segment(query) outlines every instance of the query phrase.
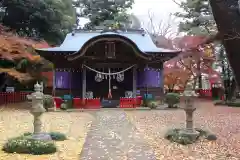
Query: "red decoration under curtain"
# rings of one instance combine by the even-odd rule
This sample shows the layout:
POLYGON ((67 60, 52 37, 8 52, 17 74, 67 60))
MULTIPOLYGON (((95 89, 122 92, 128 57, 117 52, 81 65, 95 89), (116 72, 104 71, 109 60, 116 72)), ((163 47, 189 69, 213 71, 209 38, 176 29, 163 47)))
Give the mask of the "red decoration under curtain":
POLYGON ((113 98, 112 97, 111 89, 109 89, 108 98, 109 99, 113 98))

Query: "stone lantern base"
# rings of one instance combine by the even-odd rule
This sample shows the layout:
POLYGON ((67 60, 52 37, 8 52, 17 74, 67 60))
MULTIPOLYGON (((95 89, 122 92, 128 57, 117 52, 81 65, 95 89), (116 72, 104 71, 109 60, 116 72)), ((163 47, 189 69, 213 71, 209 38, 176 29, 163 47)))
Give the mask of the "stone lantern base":
POLYGON ((48 112, 55 112, 56 110, 56 108, 54 107, 52 108, 48 108, 48 112))
POLYGON ((31 139, 43 141, 52 141, 52 140, 51 136, 47 133, 41 133, 39 134, 33 134, 31 137, 31 139))
POLYGON ((194 130, 188 131, 190 130, 184 129, 180 131, 179 134, 180 135, 184 137, 188 137, 192 140, 194 141, 197 140, 200 135, 200 133, 198 131, 194 130))

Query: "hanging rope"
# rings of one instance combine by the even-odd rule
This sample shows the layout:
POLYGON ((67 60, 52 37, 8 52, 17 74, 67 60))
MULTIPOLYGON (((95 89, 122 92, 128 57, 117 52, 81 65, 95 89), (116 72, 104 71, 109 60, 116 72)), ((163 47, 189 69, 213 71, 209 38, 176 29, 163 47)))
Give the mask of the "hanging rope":
POLYGON ((105 75, 109 75, 112 76, 113 75, 117 75, 125 72, 129 70, 135 66, 136 65, 133 65, 119 72, 109 73, 101 72, 89 67, 85 65, 82 65, 85 67, 90 70, 99 74, 105 75))
POLYGON ((108 71, 109 75, 109 88, 108 97, 109 99, 112 98, 111 85, 111 75, 110 77, 111 71, 109 67, 108 71))

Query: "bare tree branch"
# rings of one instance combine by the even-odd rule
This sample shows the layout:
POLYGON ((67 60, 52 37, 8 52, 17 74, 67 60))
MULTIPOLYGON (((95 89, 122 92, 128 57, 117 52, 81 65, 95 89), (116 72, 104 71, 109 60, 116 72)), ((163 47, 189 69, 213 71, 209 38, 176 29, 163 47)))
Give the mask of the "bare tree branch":
POLYGON ((181 7, 181 3, 176 1, 177 0, 171 0, 180 7, 181 7))
POLYGON ((151 10, 148 10, 148 15, 149 21, 148 26, 149 28, 150 27, 152 31, 149 31, 152 33, 153 31, 153 34, 156 34, 156 31, 154 23, 153 24, 154 13, 151 13, 151 10), (151 26, 149 26, 149 25, 150 25, 151 26))
MULTIPOLYGON (((162 36, 166 38, 167 39, 171 39, 177 35, 179 35, 179 33, 178 32, 174 32, 171 25, 171 22, 173 22, 175 18, 171 15, 169 17, 167 23, 165 23, 166 21, 161 20, 157 22, 156 22, 154 13, 150 10, 148 10, 148 22, 146 30, 153 38, 157 38, 158 36, 162 36)), ((155 39, 154 41, 156 41, 155 39)))

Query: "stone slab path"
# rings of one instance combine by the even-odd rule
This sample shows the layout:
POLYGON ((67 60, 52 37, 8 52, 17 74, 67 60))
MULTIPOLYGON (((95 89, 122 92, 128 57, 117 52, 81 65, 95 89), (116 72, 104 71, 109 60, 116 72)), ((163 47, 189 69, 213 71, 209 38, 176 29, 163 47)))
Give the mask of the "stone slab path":
POLYGON ((80 155, 80 160, 156 160, 154 152, 150 146, 148 146, 143 137, 136 129, 134 125, 130 123, 125 112, 123 111, 118 111, 110 110, 108 111, 102 111, 96 112, 96 119, 93 123, 89 132, 88 133, 83 149, 80 155))

